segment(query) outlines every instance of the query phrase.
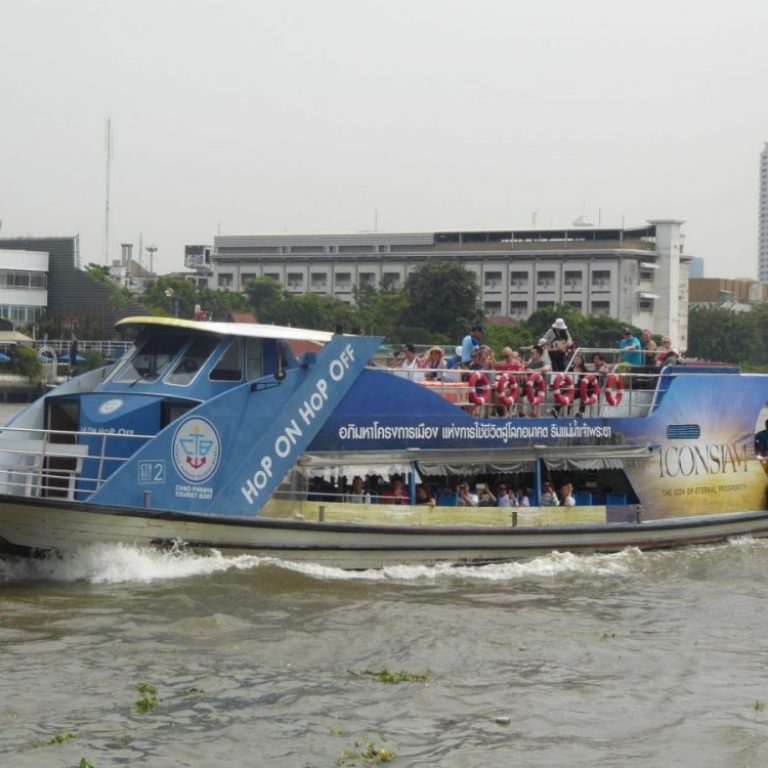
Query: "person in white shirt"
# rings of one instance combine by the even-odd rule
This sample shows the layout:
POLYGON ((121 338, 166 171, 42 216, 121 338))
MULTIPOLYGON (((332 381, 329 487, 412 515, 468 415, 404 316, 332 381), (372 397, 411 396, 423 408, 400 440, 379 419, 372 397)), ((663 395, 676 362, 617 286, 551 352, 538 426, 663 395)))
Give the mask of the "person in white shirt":
POLYGON ((458 494, 457 506, 464 507, 477 507, 479 504, 479 500, 477 495, 470 492, 470 488, 468 482, 460 482, 457 487, 457 496, 458 494))
POLYGON ((540 501, 540 506, 559 506, 560 504, 558 497, 553 488, 551 482, 545 480, 542 484, 542 491, 540 501))
POLYGON ((560 493, 560 501, 562 506, 570 507, 575 505, 575 499, 573 495, 573 487, 571 483, 567 483, 562 486, 560 493))

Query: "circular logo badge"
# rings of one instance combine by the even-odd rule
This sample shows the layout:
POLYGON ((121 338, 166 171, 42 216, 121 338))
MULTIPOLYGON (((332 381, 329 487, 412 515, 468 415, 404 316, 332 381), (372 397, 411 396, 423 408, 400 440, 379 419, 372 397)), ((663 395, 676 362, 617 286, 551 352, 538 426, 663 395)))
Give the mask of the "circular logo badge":
POLYGON ((123 400, 118 398, 112 399, 106 401, 99 406, 98 411, 102 415, 108 415, 118 410, 123 404, 123 400))
POLYGON ((218 434, 212 424, 204 418, 192 417, 183 422, 177 429, 172 442, 172 448, 174 464, 179 474, 191 482, 200 483, 211 477, 217 468, 220 458, 220 440, 218 434))

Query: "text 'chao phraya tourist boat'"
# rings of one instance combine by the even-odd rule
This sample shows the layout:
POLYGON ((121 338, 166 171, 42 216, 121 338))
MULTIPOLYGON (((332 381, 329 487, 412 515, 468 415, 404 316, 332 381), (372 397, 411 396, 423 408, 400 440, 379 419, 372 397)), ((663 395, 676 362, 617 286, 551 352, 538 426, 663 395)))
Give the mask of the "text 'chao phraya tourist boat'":
POLYGON ((667 366, 658 372, 622 370, 609 376, 547 377, 530 387, 521 374, 496 384, 506 408, 481 408, 491 388, 486 377, 425 382, 372 365, 381 339, 268 326, 133 316, 117 324, 136 341, 115 365, 73 378, 21 411, 0 434, 0 541, 13 552, 68 551, 96 542, 168 547, 174 544, 360 568, 412 562, 496 562, 554 551, 607 552, 629 547, 652 548, 716 541, 739 535, 768 536, 765 471, 753 445, 755 429, 765 419, 768 379, 723 366, 667 366), (531 506, 457 506, 456 484, 464 480, 496 488, 501 483, 525 489, 531 506), (542 506, 542 483, 574 483, 576 506, 542 506), (541 416, 534 418, 496 415, 526 397, 542 400, 541 416), (388 482, 397 474, 404 480, 404 497, 388 495, 388 482), (365 497, 349 494, 353 477, 368 478, 365 497), (428 487, 437 504, 416 504, 417 486, 428 487), (573 413, 574 389, 582 400, 583 414, 573 413))

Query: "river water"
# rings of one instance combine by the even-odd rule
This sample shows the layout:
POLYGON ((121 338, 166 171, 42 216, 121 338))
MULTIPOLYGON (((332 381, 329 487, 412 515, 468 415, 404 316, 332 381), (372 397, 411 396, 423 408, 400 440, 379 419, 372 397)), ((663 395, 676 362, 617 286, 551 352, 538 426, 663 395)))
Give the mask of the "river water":
POLYGON ((720 545, 661 552, 576 557, 557 553, 524 563, 478 567, 394 567, 379 571, 351 572, 246 556, 229 558, 112 547, 90 547, 64 559, 30 560, 0 557, 0 766, 26 767, 117 766, 274 766, 290 768, 381 765, 406 766, 768 766, 768 648, 766 641, 768 542, 741 539, 720 545), (375 673, 404 673, 402 682, 382 682, 375 673))

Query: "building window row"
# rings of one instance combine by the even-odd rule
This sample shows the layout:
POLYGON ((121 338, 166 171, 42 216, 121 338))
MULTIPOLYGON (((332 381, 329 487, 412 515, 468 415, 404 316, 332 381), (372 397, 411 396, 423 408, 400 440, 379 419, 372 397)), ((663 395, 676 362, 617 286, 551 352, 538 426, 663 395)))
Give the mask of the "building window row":
POLYGON ((36 322, 43 313, 43 308, 38 306, 16 305, 0 305, 0 316, 10 321, 16 325, 31 325, 36 322))
POLYGON ((0 289, 47 290, 47 273, 38 271, 10 270, 6 270, 0 269, 0 289))

